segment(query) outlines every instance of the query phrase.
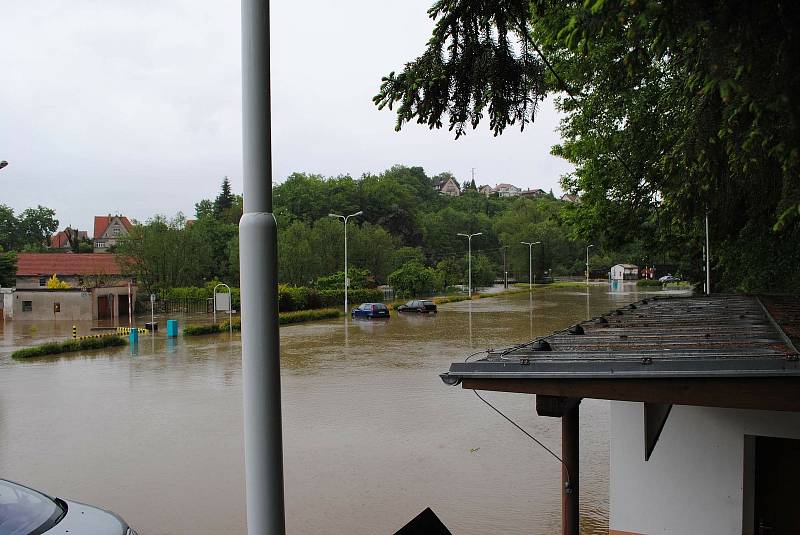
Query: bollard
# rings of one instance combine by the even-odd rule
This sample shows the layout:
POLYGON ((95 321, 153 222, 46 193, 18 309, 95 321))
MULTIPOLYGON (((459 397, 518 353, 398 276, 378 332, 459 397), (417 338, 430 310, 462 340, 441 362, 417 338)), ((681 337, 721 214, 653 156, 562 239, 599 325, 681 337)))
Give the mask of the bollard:
POLYGON ((167 337, 173 338, 178 336, 178 324, 177 320, 167 320, 167 337))
POLYGON ((73 325, 72 328, 72 339, 77 339, 77 329, 76 325, 73 325))

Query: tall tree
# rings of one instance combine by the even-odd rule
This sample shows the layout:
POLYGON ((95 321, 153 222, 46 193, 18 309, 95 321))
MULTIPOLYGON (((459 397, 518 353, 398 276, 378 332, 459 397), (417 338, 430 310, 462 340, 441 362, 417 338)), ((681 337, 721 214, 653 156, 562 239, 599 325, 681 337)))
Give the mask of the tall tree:
POLYGON ((793 286, 800 282, 800 251, 791 245, 800 239, 800 75, 800 32, 800 4, 772 0, 744 3, 698 0, 681 2, 609 0, 584 1, 516 0, 489 3, 478 0, 439 0, 429 12, 437 22, 425 52, 399 72, 386 76, 374 101, 380 107, 397 105, 397 129, 412 119, 438 129, 446 120, 458 138, 486 117, 495 135, 514 124, 523 127, 534 118, 538 103, 548 92, 561 94, 560 107, 566 114, 561 131, 564 140, 553 152, 572 161, 577 170, 563 181, 566 190, 582 194, 582 204, 573 208, 573 220, 584 237, 600 235, 617 245, 641 238, 685 257, 698 252, 703 219, 708 212, 713 240, 714 269, 727 288, 752 289, 793 286))
POLYGON ((19 245, 34 249, 40 248, 49 245, 50 236, 58 229, 58 221, 55 217, 55 210, 38 205, 36 208, 28 208, 20 214, 17 225, 19 245))

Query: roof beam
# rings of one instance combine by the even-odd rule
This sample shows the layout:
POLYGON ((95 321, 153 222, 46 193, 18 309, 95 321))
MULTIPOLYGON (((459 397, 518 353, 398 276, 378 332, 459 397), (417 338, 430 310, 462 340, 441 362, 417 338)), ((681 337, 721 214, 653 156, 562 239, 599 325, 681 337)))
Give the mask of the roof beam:
POLYGON ((722 378, 661 378, 627 379, 483 379, 464 377, 461 386, 466 389, 535 394, 550 396, 603 399, 652 403, 769 410, 792 411, 800 412, 800 377, 722 378))

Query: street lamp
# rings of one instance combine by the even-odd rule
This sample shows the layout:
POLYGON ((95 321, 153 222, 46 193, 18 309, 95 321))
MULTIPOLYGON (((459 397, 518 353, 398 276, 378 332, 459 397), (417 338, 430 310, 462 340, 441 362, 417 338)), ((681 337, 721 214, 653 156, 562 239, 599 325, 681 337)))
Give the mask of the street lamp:
POLYGON ((463 236, 468 238, 468 249, 469 253, 468 258, 468 294, 471 298, 471 240, 473 236, 483 235, 481 231, 477 233, 470 234, 460 233, 456 234, 459 236, 463 236))
POLYGON ((4 160, 0 161, 0 170, 8 165, 8 162, 4 160))
POLYGON ((589 249, 595 245, 591 244, 586 247, 586 282, 587 288, 589 285, 589 249))
POLYGON ((506 260, 506 254, 508 247, 509 246, 502 246, 501 249, 503 256, 504 278, 504 289, 508 289, 508 272, 506 260))
POLYGON ((350 217, 358 216, 363 214, 363 210, 346 216, 330 213, 328 217, 339 218, 344 222, 344 311, 346 316, 348 312, 348 296, 349 276, 347 264, 347 222, 350 217))
POLYGON ((541 244, 541 240, 536 242, 522 242, 520 243, 529 246, 529 289, 531 289, 533 283, 532 260, 532 246, 534 245, 541 244))

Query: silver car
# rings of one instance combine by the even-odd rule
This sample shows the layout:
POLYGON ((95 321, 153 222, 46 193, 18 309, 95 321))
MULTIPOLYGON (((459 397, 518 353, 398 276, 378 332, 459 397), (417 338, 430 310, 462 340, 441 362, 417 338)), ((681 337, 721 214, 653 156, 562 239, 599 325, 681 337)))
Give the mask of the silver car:
POLYGON ((6 480, 0 479, 0 535, 32 535, 66 533, 93 535, 136 535, 135 531, 129 527, 125 521, 116 514, 93 506, 52 497, 25 486, 6 480))

